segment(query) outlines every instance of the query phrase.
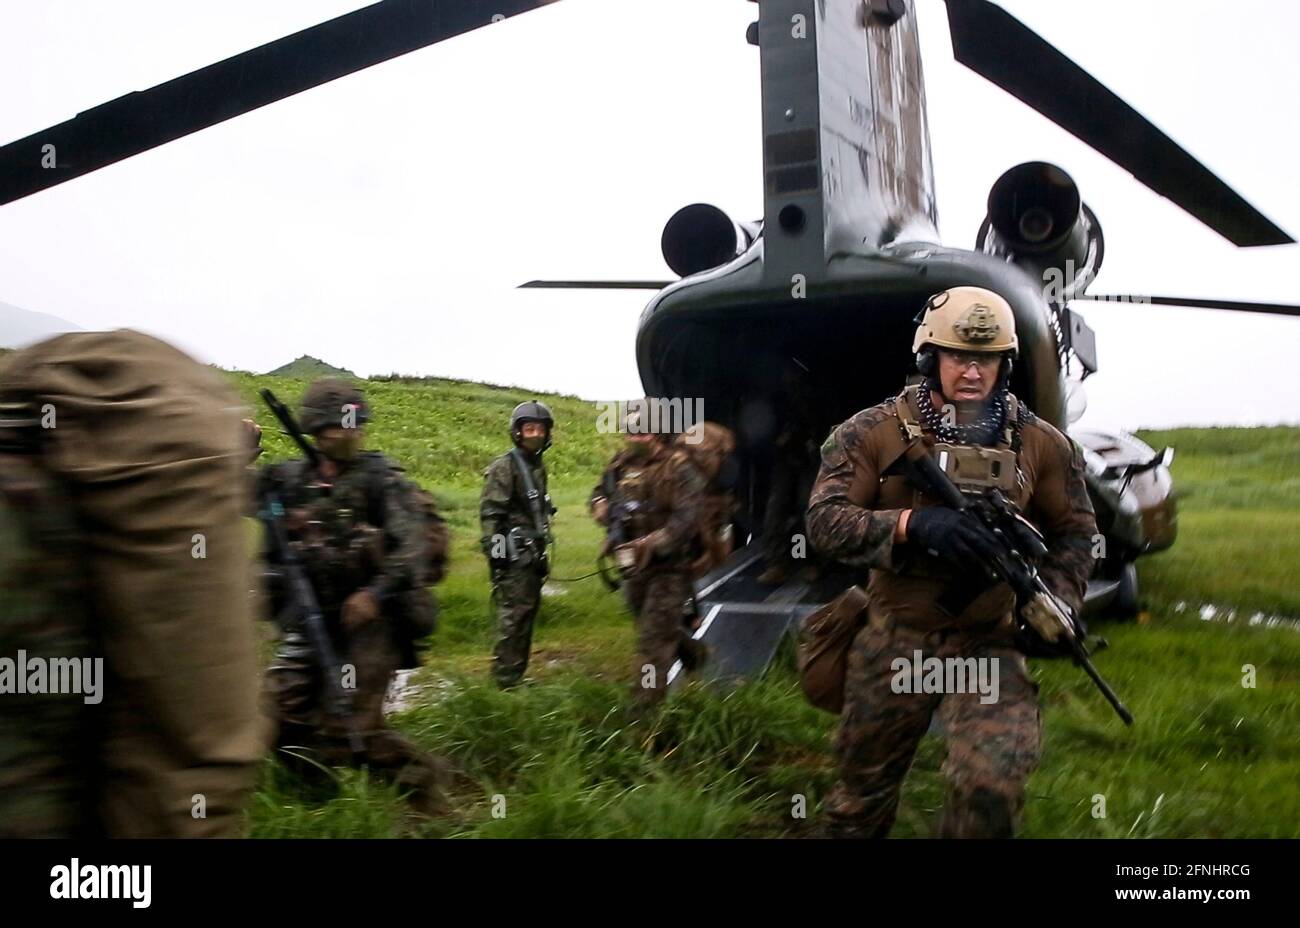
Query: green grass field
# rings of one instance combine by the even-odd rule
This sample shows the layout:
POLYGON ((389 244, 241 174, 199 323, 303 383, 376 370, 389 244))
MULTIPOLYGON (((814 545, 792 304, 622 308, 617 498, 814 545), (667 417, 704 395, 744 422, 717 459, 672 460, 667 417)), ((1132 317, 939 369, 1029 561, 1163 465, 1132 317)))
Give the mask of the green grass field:
MULTIPOLYGON (((508 445, 504 422, 513 404, 535 396, 525 390, 448 381, 391 379, 365 388, 376 415, 367 444, 391 454, 438 497, 456 534, 452 570, 437 590, 443 609, 411 707, 394 717, 394 725, 460 767, 453 818, 432 822, 413 817, 395 790, 359 771, 340 771, 337 793, 314 797, 272 760, 249 812, 251 834, 262 837, 476 836, 488 837, 797 836, 816 833, 819 802, 833 783, 832 717, 807 705, 798 690, 791 653, 783 653, 765 679, 727 690, 689 686, 674 694, 653 730, 627 723, 633 657, 631 621, 620 600, 593 579, 552 585, 536 629, 529 684, 509 693, 498 693, 486 677, 492 637, 487 570, 477 547, 477 496, 482 468, 508 445)), ((1081 672, 1060 661, 1032 663, 1043 692, 1044 760, 1030 783, 1023 834, 1038 837, 1276 837, 1300 835, 1300 630, 1248 626, 1253 611, 1300 616, 1300 473, 1300 428, 1179 430, 1145 435, 1150 444, 1177 448, 1173 470, 1182 498, 1180 537, 1174 548, 1140 563, 1145 608, 1137 623, 1103 626, 1111 645, 1096 662, 1138 718, 1133 729, 1125 729, 1081 672), (1196 608, 1204 602, 1237 609, 1233 623, 1201 621, 1196 608), (1255 687, 1242 686, 1247 666, 1254 667, 1255 687)), ((556 578, 590 573, 599 538, 582 505, 618 437, 596 434, 594 406, 574 397, 544 397, 558 418, 548 465, 558 508, 556 578)), ((929 834, 943 800, 942 742, 927 736, 905 786, 895 837, 929 834)), ((265 429, 270 460, 291 453, 254 393, 267 385, 294 406, 305 381, 232 374, 265 429)))

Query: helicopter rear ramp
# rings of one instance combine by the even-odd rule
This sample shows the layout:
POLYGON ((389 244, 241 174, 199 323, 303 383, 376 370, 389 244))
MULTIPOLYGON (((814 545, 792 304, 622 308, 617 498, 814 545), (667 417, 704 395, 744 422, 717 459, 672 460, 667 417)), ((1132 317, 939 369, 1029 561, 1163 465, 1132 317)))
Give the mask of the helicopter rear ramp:
MULTIPOLYGON (((758 584, 757 578, 764 568, 760 544, 752 543, 734 553, 725 563, 696 582, 695 597, 702 624, 693 636, 711 647, 710 661, 701 669, 699 677, 709 680, 731 680, 761 675, 773 658, 786 634, 796 629, 803 617, 834 597, 853 581, 849 575, 838 572, 823 575, 811 580, 797 574, 777 587, 758 584)), ((669 686, 681 675, 682 663, 676 662, 669 671, 669 686)))
MULTIPOLYGON (((692 637, 711 646, 710 659, 697 676, 705 681, 736 680, 761 676, 774 658, 786 634, 796 632, 803 618, 842 592, 857 579, 851 572, 842 570, 824 570, 812 581, 797 574, 778 587, 759 585, 757 578, 764 568, 760 544, 753 542, 733 553, 725 563, 696 582, 695 594, 701 625, 692 637)), ((1096 578, 1089 581, 1084 604, 1084 616, 1091 619, 1105 614, 1119 592, 1120 582, 1096 578)), ((682 676, 683 667, 679 660, 669 670, 669 687, 682 676)))

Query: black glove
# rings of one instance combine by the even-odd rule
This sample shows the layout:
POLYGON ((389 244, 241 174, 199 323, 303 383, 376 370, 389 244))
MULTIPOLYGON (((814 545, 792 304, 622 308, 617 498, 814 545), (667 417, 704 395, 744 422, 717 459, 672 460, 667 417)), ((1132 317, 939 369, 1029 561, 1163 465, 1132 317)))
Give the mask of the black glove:
POLYGON ((998 539, 986 528, 973 518, 948 507, 913 509, 906 527, 907 540, 921 549, 970 574, 984 573, 982 556, 992 547, 999 544, 998 539))

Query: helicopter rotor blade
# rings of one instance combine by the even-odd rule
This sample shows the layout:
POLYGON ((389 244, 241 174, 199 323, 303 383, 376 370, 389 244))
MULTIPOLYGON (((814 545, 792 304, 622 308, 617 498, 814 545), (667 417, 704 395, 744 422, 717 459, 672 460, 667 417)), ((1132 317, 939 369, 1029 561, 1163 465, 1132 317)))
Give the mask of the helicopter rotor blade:
POLYGON ((71 119, 0 147, 0 205, 6 204, 311 88, 477 28, 551 3, 557 0, 382 0, 373 4, 281 38, 148 89, 133 92, 83 112, 71 119))
POLYGON ((946 0, 953 50, 956 60, 1022 101, 1129 172, 1144 185, 1168 199, 1237 246, 1289 244, 1295 241, 1173 140, 1069 58, 1000 7, 988 0, 946 0))
POLYGON ((1137 295, 1088 294, 1072 297, 1071 299, 1097 302, 1163 305, 1226 310, 1275 315, 1300 316, 1300 305, 1165 296, 1137 295))
POLYGON ((517 289, 591 289, 614 290, 661 290, 673 281, 621 280, 598 281, 594 280, 534 280, 518 285, 517 289))

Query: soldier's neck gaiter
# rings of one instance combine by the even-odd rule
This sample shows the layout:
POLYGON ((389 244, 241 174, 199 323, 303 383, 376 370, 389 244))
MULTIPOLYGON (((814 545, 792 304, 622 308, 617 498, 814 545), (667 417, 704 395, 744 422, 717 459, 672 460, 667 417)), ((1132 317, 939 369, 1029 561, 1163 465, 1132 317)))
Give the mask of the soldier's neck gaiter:
POLYGON ((930 389, 918 390, 919 409, 922 425, 942 441, 957 444, 989 445, 995 442, 1004 427, 1007 410, 1007 388, 1003 386, 995 389, 986 402, 983 409, 976 418, 964 424, 955 422, 954 417, 935 408, 930 389))

